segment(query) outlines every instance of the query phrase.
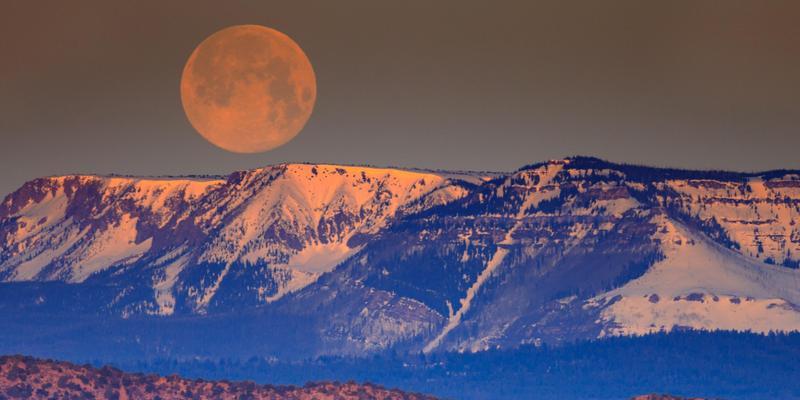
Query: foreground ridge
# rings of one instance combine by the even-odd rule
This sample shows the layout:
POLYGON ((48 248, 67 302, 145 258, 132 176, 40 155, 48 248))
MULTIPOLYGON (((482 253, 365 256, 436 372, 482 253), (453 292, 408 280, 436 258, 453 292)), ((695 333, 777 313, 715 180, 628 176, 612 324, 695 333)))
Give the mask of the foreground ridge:
POLYGON ((504 175, 312 164, 283 164, 235 173, 224 179, 149 179, 86 176, 46 177, 28 183, 0 203, 0 307, 8 318, 5 351, 61 357, 63 351, 121 355, 130 352, 176 356, 260 355, 299 359, 323 355, 365 355, 390 350, 430 353, 452 351, 465 352, 688 329, 767 332, 800 330, 800 171, 740 172, 696 171, 617 164, 589 157, 574 157, 531 165, 504 175), (84 349, 85 338, 62 326, 104 324, 93 334, 93 346, 84 349), (132 327, 141 332, 135 341, 126 340, 132 327), (21 324, 15 316, 24 315, 30 322, 21 324), (23 333, 35 325, 35 336, 23 333))
MULTIPOLYGON (((73 398, 114 399, 209 399, 334 400, 437 400, 431 396, 387 388, 369 383, 359 384, 352 382, 326 382, 308 383, 302 387, 262 385, 247 381, 243 382, 218 381, 185 379, 175 375, 165 377, 151 374, 127 373, 112 367, 95 368, 89 365, 78 365, 66 362, 40 359, 26 356, 0 356, 0 399, 15 398, 34 399, 73 398)), ((688 398, 657 394, 635 396, 630 400, 704 400, 700 398, 688 398)))
POLYGON ((302 387, 261 385, 250 382, 209 381, 185 379, 174 375, 166 377, 123 372, 111 367, 96 368, 86 365, 79 366, 71 363, 37 359, 23 356, 0 356, 0 398, 48 399, 53 398, 142 399, 260 399, 284 400, 329 399, 354 400, 358 399, 393 400, 435 400, 431 396, 404 392, 370 384, 327 382, 311 383, 302 387))

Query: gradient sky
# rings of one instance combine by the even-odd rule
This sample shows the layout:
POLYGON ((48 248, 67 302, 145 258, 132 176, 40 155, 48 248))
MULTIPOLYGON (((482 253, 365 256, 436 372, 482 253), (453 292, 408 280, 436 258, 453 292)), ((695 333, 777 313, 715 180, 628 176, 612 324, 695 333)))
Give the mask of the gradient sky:
POLYGON ((37 176, 73 173, 115 173, 143 175, 221 173, 286 161, 350 163, 454 169, 511 170, 532 162, 578 154, 593 155, 617 161, 684 167, 747 170, 800 166, 800 1, 464 1, 181 1, 97 1, 6 1, 0 19, 0 196, 37 176), (294 141, 272 152, 253 155, 230 154, 210 144, 193 131, 180 108, 179 81, 185 61, 199 42, 219 29, 236 24, 260 24, 283 31, 300 44, 316 68, 319 98, 309 123, 294 141))

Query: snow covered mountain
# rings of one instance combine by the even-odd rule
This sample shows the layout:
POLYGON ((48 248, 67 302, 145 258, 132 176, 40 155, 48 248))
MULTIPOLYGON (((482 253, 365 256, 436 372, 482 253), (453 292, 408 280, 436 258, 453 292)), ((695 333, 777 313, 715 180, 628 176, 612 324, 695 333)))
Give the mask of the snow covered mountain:
POLYGON ((6 198, 0 208, 1 239, 0 278, 4 281, 60 281, 79 283, 109 275, 136 274, 136 282, 146 281, 154 296, 152 302, 132 302, 123 312, 173 314, 178 296, 183 302, 178 306, 202 312, 221 296, 237 296, 259 304, 273 301, 310 283, 362 247, 369 237, 376 235, 397 213, 412 212, 457 199, 466 193, 461 181, 480 181, 478 176, 325 165, 287 164, 233 174, 226 179, 150 179, 86 176, 67 176, 36 179, 6 198), (220 288, 236 286, 235 293, 220 292, 220 288))
POLYGON ((343 353, 356 354, 390 348, 418 351, 477 351, 490 348, 680 329, 785 330, 800 330, 800 173, 796 171, 749 173, 663 169, 615 164, 585 156, 531 165, 509 174, 449 173, 330 165, 286 164, 233 174, 227 178, 157 179, 81 176, 42 178, 28 183, 0 204, 0 280, 0 313, 24 312, 33 315, 98 315, 130 318, 154 315, 146 323, 167 324, 177 330, 193 326, 198 318, 217 327, 253 323, 274 339, 256 344, 267 353, 302 345, 303 354, 343 353), (305 331, 303 344, 282 340, 296 335, 297 328, 305 331))

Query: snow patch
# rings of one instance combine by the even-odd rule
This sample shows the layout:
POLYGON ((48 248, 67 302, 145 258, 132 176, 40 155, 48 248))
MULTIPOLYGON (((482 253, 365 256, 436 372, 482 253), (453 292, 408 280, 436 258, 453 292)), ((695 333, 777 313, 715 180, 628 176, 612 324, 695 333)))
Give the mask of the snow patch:
POLYGON ((185 255, 168 264, 164 270, 164 275, 163 279, 154 283, 155 300, 158 307, 156 314, 164 316, 173 315, 176 305, 173 288, 180 273, 188 263, 190 259, 190 255, 185 255))
POLYGON ((308 246, 292 256, 287 264, 288 269, 296 270, 307 273, 317 274, 330 271, 336 266, 353 254, 357 252, 361 247, 351 248, 344 243, 335 242, 331 243, 315 243, 308 246))
POLYGON ((287 280, 284 284, 278 286, 278 290, 273 294, 268 296, 264 296, 263 289, 259 291, 259 297, 263 299, 267 303, 275 301, 288 294, 301 289, 311 284, 316 281, 320 274, 307 272, 295 269, 288 269, 288 271, 291 275, 291 279, 287 280))
POLYGON ((655 221, 659 227, 657 238, 661 241, 665 259, 656 263, 642 276, 619 288, 598 296, 590 301, 590 305, 601 306, 610 302, 603 310, 600 319, 609 326, 600 336, 640 334, 682 327, 711 330, 716 329, 752 330, 759 332, 800 330, 800 310, 796 306, 800 301, 800 271, 757 263, 731 250, 724 248, 702 236, 691 233, 687 228, 660 215, 655 221))
POLYGON ((82 282, 90 276, 95 273, 115 265, 134 262, 151 248, 152 237, 136 244, 137 233, 136 226, 137 218, 132 218, 128 215, 123 215, 116 226, 109 226, 107 230, 94 237, 90 245, 83 253, 80 262, 73 269, 70 282, 82 282))

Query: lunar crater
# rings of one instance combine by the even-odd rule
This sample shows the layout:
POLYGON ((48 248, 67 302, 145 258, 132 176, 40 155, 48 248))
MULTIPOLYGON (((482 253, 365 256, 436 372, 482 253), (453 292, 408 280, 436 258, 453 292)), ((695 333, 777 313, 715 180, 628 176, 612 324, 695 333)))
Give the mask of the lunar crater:
POLYGON ((312 66, 300 47, 287 36, 273 29, 255 25, 241 25, 223 29, 203 41, 194 51, 187 62, 181 79, 181 98, 187 117, 194 128, 211 143, 219 147, 233 152, 250 153, 267 151, 285 144, 297 135, 310 117, 316 98, 316 81, 312 66))

